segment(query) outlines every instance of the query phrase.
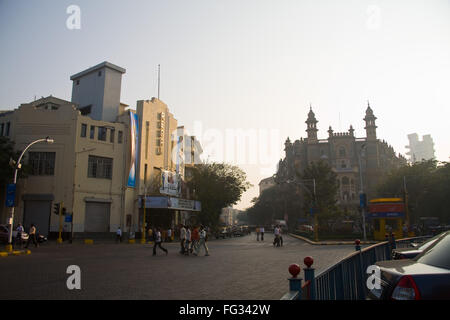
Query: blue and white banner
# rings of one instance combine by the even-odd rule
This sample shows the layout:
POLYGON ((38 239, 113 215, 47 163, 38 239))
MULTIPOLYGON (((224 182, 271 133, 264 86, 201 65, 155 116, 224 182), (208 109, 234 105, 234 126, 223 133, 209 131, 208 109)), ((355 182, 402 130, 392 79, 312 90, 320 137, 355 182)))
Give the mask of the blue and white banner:
POLYGON ((138 145, 139 147, 138 138, 139 137, 138 132, 139 132, 138 115, 130 110, 130 129, 131 137, 130 141, 131 147, 131 151, 130 170, 127 185, 129 187, 136 187, 136 175, 137 171, 138 151, 138 145))

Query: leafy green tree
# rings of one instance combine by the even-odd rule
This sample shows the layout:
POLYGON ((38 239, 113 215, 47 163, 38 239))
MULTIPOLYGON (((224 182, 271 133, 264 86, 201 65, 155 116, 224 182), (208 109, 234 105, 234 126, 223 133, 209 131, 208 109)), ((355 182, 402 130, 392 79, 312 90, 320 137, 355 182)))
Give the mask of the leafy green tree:
POLYGON ((202 203, 202 210, 198 216, 198 220, 202 223, 213 227, 218 225, 222 208, 235 204, 239 201, 242 195, 251 185, 246 179, 246 174, 238 167, 223 163, 203 163, 195 166, 192 170, 192 177, 187 183, 189 188, 194 191, 194 197, 202 203))
POLYGON ((377 188, 377 196, 382 197, 405 197, 405 186, 408 197, 408 208, 411 223, 418 223, 420 217, 438 217, 442 223, 446 223, 450 222, 450 216, 448 209, 450 205, 450 164, 445 162, 440 163, 435 160, 430 160, 406 165, 392 171, 387 177, 377 188))
POLYGON ((325 161, 320 161, 316 162, 313 162, 305 168, 304 172, 298 175, 304 186, 308 191, 304 190, 304 211, 308 213, 313 206, 320 225, 324 225, 329 219, 335 219, 339 217, 341 213, 337 206, 337 198, 336 196, 338 191, 337 176, 332 170, 332 169, 325 161), (315 182, 315 196, 314 193, 314 180, 315 182))
POLYGON ((287 215, 287 224, 290 229, 295 229, 298 219, 301 214, 301 197, 297 185, 284 182, 280 182, 275 185, 263 191, 260 196, 252 201, 255 204, 247 210, 250 224, 255 225, 271 225, 276 220, 285 220, 285 215, 287 215))
POLYGON ((1 188, 4 188, 6 184, 11 183, 13 179, 14 169, 10 164, 10 159, 17 160, 20 155, 20 153, 14 151, 14 143, 5 137, 0 137, 0 180, 1 188))

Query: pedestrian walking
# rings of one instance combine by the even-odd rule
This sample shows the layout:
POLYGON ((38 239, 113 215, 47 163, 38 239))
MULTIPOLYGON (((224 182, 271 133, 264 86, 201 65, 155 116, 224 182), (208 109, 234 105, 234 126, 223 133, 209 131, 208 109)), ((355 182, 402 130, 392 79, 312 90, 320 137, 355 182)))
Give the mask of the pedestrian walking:
POLYGON ((275 234, 273 245, 278 247, 283 246, 283 240, 281 234, 281 227, 278 225, 277 225, 274 230, 274 236, 275 234))
POLYGON ((153 239, 153 231, 152 227, 150 227, 147 232, 149 242, 150 241, 154 240, 153 239))
POLYGON ((209 256, 209 251, 206 243, 207 239, 207 233, 204 227, 201 224, 199 232, 199 243, 196 248, 194 255, 198 255, 202 247, 204 248, 205 252, 205 256, 209 256))
POLYGON ((196 249, 199 243, 200 238, 199 231, 199 227, 194 227, 192 233, 192 237, 191 235, 192 240, 190 250, 191 253, 193 253, 196 249))
POLYGON ((31 226, 29 232, 29 237, 26 245, 25 248, 28 248, 29 245, 32 240, 36 248, 38 247, 37 238, 37 230, 34 224, 31 224, 31 226))
POLYGON ((167 231, 168 242, 172 242, 172 230, 170 227, 167 231))
POLYGON ((22 236, 24 232, 24 230, 23 226, 19 223, 19 224, 16 230, 17 230, 17 235, 15 240, 17 244, 20 244, 21 249, 23 245, 23 241, 22 236))
POLYGON ((119 226, 116 232, 116 244, 117 242, 121 243, 122 241, 122 231, 120 227, 119 226))
POLYGON ((162 239, 161 236, 161 232, 160 228, 156 228, 158 229, 154 232, 155 243, 154 241, 153 252, 153 256, 157 255, 156 254, 156 248, 157 246, 166 253, 166 255, 168 254, 168 250, 165 248, 161 246, 162 239))
POLYGON ((180 235, 180 242, 181 248, 180 253, 183 254, 185 253, 185 247, 186 233, 186 229, 183 224, 182 226, 181 224, 180 235))
POLYGON ((256 229, 257 241, 259 241, 260 232, 260 228, 258 226, 256 229))
POLYGON ((185 248, 185 255, 189 255, 190 250, 191 236, 191 230, 189 226, 186 226, 186 231, 185 248))
POLYGON ((264 234, 265 230, 264 232, 264 227, 261 227, 260 229, 261 237, 261 241, 264 241, 264 234))

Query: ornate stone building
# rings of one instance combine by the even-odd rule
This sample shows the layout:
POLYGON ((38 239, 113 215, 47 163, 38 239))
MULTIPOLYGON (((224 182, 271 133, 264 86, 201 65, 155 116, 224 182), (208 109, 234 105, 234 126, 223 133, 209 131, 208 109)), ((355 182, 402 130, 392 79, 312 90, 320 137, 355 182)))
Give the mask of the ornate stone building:
POLYGON ((347 132, 336 133, 329 127, 327 139, 318 139, 317 121, 314 113, 311 108, 306 121, 307 127, 307 138, 293 141, 293 144, 288 137, 285 143, 285 158, 280 160, 277 174, 282 180, 294 178, 295 172, 302 173, 309 163, 322 160, 328 163, 337 175, 339 190, 337 196, 339 205, 355 210, 359 204, 360 182, 360 172, 362 173, 363 189, 369 199, 374 198, 376 187, 385 174, 394 168, 406 163, 406 159, 400 154, 396 155, 394 150, 387 142, 377 139, 376 126, 376 116, 368 103, 364 119, 365 123, 366 137, 358 138, 354 135, 354 130, 351 125, 347 132))

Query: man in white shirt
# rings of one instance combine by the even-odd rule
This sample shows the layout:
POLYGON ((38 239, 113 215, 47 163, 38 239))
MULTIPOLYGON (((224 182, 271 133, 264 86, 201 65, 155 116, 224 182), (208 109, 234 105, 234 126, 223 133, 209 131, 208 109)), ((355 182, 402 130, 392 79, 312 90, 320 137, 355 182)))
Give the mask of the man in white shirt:
POLYGON ((205 256, 209 256, 209 252, 208 248, 206 244, 206 231, 204 227, 202 226, 200 226, 200 233, 199 231, 200 238, 198 246, 196 248, 196 252, 193 254, 197 256, 199 253, 202 246, 204 247, 205 251, 205 256))
POLYGON ((186 228, 185 251, 185 255, 189 255, 189 245, 191 241, 191 231, 189 226, 186 227, 186 228))
POLYGON ((184 225, 181 225, 180 234, 180 239, 181 249, 180 253, 183 254, 185 253, 185 246, 186 234, 186 230, 184 225))
POLYGON ((265 233, 264 227, 261 227, 260 231, 261 235, 261 241, 264 241, 264 231, 265 233))
POLYGON ((119 226, 116 232, 116 244, 117 242, 121 243, 122 237, 122 232, 120 227, 119 226))
POLYGON ((157 228, 156 232, 155 230, 155 236, 154 234, 155 240, 153 250, 153 256, 157 255, 156 254, 156 248, 157 246, 166 253, 166 255, 168 254, 168 250, 162 247, 161 244, 162 241, 161 236, 161 232, 160 228, 157 228))

